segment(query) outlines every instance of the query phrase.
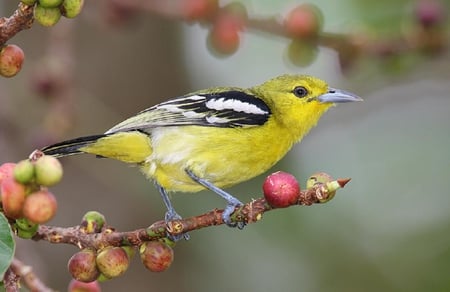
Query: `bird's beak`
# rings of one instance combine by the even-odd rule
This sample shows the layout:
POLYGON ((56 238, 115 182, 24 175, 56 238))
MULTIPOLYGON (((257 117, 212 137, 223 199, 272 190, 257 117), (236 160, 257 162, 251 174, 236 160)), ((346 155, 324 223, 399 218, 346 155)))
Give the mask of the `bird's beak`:
POLYGON ((342 103, 358 101, 362 101, 363 99, 356 95, 352 93, 342 90, 331 88, 329 88, 328 92, 317 97, 317 100, 322 103, 342 103))

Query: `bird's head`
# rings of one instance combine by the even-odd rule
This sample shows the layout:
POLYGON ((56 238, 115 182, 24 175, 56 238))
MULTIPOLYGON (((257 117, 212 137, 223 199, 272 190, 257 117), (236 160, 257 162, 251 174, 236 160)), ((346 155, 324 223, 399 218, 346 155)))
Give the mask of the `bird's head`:
POLYGON ((298 129, 300 133, 305 133, 316 124, 323 113, 332 106, 338 103, 345 103, 363 100, 356 95, 346 91, 333 88, 328 86, 328 84, 320 79, 311 76, 301 75, 281 75, 251 89, 264 100, 274 114, 273 117, 286 126, 298 129))

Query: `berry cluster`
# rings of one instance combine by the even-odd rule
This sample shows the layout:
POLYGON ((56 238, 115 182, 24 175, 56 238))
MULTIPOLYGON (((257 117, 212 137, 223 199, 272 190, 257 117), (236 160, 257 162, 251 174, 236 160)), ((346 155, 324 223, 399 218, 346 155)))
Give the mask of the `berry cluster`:
MULTIPOLYGON (((76 285, 83 285, 80 283, 89 283, 97 281, 103 281, 121 276, 128 268, 131 260, 135 253, 135 246, 106 246, 98 249, 90 248, 85 248, 73 255, 69 260, 68 265, 68 269, 74 280, 74 283, 81 282, 76 285)), ((139 247, 139 251, 142 262, 146 268, 154 272, 161 272, 167 270, 170 266, 174 258, 172 247, 175 243, 167 239, 162 239, 159 241, 151 241, 142 243, 139 247)), ((87 234, 102 233, 108 233, 112 231, 110 228, 106 227, 106 221, 104 216, 98 212, 94 211, 90 211, 84 215, 80 227, 81 231, 87 234)))
MULTIPOLYGON (((232 2, 220 8, 217 0, 192 0, 188 1, 184 1, 181 8, 184 19, 191 21, 198 21, 201 23, 207 21, 212 24, 207 39, 207 44, 210 51, 217 56, 228 56, 235 53, 239 47, 241 39, 240 33, 244 31, 249 20, 247 10, 245 6, 238 2, 232 2)), ((282 24, 282 33, 292 39, 287 51, 287 55, 292 64, 300 66, 306 66, 313 62, 317 54, 317 45, 313 41, 322 30, 323 16, 319 8, 311 4, 301 4, 290 11, 284 18, 282 24)))
POLYGON ((34 17, 37 22, 44 26, 49 27, 54 25, 60 20, 61 16, 68 18, 73 18, 77 16, 81 11, 85 0, 21 0, 21 2, 25 4, 30 6, 34 5, 34 17))
POLYGON ((49 156, 42 156, 34 160, 24 160, 17 163, 5 163, 0 166, 0 181, 1 203, 2 212, 13 222, 13 229, 19 237, 26 238, 30 238, 36 233, 39 224, 45 223, 54 217, 57 207, 56 197, 46 188, 57 183, 61 180, 63 172, 60 163, 56 158, 49 156))

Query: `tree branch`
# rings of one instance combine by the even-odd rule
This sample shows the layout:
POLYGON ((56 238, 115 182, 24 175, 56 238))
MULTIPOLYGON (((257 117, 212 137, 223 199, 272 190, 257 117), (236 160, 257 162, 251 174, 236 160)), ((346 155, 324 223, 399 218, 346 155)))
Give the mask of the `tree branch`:
POLYGON ((0 46, 4 44, 13 37, 19 32, 23 30, 28 29, 31 27, 34 20, 33 15, 33 6, 24 5, 21 1, 18 6, 13 15, 8 18, 4 17, 0 18, 0 46))
MULTIPOLYGON (((192 217, 168 222, 162 221, 157 221, 147 228, 143 228, 132 231, 120 232, 116 231, 111 227, 106 227, 99 233, 86 233, 84 228, 80 226, 66 227, 68 228, 41 225, 32 240, 42 240, 57 244, 62 243, 75 245, 81 249, 86 248, 98 249, 108 246, 121 246, 125 245, 138 246, 145 242, 164 238, 170 235, 174 236, 208 227, 225 224, 221 217, 223 210, 219 209, 215 209, 204 214, 192 217)), ((247 224, 254 223, 261 220, 263 214, 278 208, 271 207, 263 197, 252 201, 236 209, 232 216, 234 221, 242 221, 247 224)), ((331 192, 325 184, 320 184, 309 189, 301 191, 298 201, 290 206, 307 206, 325 201, 332 196, 331 192)), ((351 179, 337 179, 338 184, 342 187, 351 179)))

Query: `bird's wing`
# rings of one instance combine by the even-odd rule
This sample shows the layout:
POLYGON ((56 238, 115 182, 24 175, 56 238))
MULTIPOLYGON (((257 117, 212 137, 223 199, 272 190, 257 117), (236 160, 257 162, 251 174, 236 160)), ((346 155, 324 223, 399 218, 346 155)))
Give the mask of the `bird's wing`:
POLYGON ((264 124, 268 119, 271 113, 270 109, 264 101, 251 94, 238 90, 228 90, 211 93, 195 93, 166 101, 145 110, 115 126, 105 133, 108 134, 117 132, 134 130, 149 131, 153 128, 158 127, 192 125, 222 127, 250 127, 264 124))

